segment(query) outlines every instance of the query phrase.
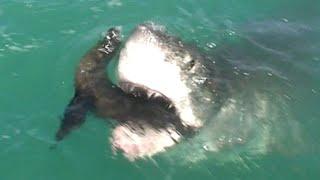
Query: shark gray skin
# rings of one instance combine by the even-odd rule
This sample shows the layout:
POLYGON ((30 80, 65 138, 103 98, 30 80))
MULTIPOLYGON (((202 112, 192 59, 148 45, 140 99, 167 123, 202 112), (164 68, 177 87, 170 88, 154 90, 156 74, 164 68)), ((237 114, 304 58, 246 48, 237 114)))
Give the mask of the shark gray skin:
MULTIPOLYGON (((121 137, 122 133, 118 133, 117 129, 123 129, 124 128, 134 134, 143 134, 146 130, 156 135, 162 135, 165 142, 156 149, 154 144, 150 145, 155 149, 151 154, 148 149, 142 153, 136 151, 137 147, 128 147, 121 150, 131 152, 134 150, 134 158, 143 156, 146 154, 151 156, 167 147, 172 146, 180 140, 181 135, 192 132, 182 124, 180 119, 173 108, 169 108, 162 103, 146 100, 142 98, 138 98, 126 93, 114 85, 107 77, 105 71, 107 65, 116 53, 120 46, 120 34, 119 30, 111 27, 108 31, 104 39, 85 54, 81 60, 75 75, 75 94, 66 108, 59 128, 56 134, 56 140, 61 141, 74 129, 81 126, 85 121, 86 116, 89 111, 93 111, 97 116, 116 120, 120 123, 115 129, 112 144, 120 146, 123 141, 117 137, 121 137)), ((147 144, 141 144, 140 148, 144 148, 147 144)), ((142 137, 146 138, 147 136, 142 137)))

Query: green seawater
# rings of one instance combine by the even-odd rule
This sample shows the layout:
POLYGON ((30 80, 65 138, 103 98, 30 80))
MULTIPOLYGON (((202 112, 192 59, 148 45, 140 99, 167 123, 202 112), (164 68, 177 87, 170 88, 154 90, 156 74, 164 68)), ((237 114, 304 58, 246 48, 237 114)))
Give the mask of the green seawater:
POLYGON ((320 179, 320 54, 320 1, 271 0, 267 1, 201 0, 163 0, 159 1, 141 0, 0 0, 0 180, 58 180, 75 179, 79 180, 122 179, 164 179, 168 180, 207 179, 320 179), (86 122, 80 129, 76 130, 54 148, 49 148, 55 144, 54 135, 59 125, 61 116, 69 100, 73 95, 73 81, 75 69, 82 55, 101 38, 102 34, 111 26, 120 26, 125 37, 135 25, 147 21, 151 21, 166 27, 168 31, 197 46, 222 64, 227 61, 233 68, 225 72, 227 76, 234 75, 234 81, 238 84, 230 103, 216 119, 218 123, 212 123, 214 130, 207 128, 197 136, 149 159, 130 162, 119 153, 115 155, 110 146, 109 138, 113 126, 90 113, 86 122), (209 143, 213 138, 226 142, 222 133, 229 129, 233 132, 237 132, 237 128, 257 129, 238 145, 219 149, 219 143, 209 143), (228 123, 231 118, 236 122, 247 122, 243 125, 228 123))

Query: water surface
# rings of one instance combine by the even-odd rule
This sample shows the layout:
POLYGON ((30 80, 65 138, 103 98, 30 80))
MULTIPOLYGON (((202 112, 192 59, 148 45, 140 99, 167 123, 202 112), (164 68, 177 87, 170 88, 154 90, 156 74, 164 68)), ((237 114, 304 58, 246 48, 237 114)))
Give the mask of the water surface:
POLYGON ((0 86, 0 179, 10 180, 27 179, 200 179, 319 179, 320 153, 319 133, 320 119, 319 103, 320 95, 320 3, 315 1, 292 1, 287 0, 258 2, 259 1, 225 1, 219 0, 187 1, 167 0, 158 1, 116 0, 105 1, 93 0, 64 1, 60 0, 39 1, 35 0, 0 0, 0 86), (194 138, 150 159, 130 162, 119 154, 113 154, 109 142, 111 125, 93 115, 89 115, 86 124, 72 134, 55 149, 49 149, 54 142, 54 134, 59 124, 59 118, 73 93, 73 80, 75 68, 80 58, 101 36, 110 26, 121 26, 125 36, 137 23, 151 21, 163 25, 172 33, 187 41, 195 44, 204 52, 213 58, 217 65, 217 70, 224 73, 232 91, 220 113, 215 114, 213 119, 205 129, 194 138), (235 142, 240 136, 244 138, 226 148, 219 149, 221 143, 235 142))

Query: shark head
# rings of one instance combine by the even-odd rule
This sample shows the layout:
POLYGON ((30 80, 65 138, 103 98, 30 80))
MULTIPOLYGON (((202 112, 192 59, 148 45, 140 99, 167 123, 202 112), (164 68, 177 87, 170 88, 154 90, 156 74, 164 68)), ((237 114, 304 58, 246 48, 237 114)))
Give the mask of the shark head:
POLYGON ((176 109, 184 125, 196 128, 201 127, 205 121, 204 114, 207 114, 207 109, 214 99, 214 95, 210 88, 207 88, 210 83, 208 72, 204 63, 204 56, 195 48, 185 43, 178 38, 170 35, 161 28, 153 24, 143 24, 136 27, 129 37, 120 53, 119 63, 117 69, 117 74, 120 88, 127 92, 139 96, 143 95, 147 99, 160 99, 176 109))

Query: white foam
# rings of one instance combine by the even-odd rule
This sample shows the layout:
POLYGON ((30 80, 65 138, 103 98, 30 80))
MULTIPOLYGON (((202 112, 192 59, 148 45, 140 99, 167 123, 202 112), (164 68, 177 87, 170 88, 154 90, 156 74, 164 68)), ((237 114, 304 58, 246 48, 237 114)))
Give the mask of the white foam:
POLYGON ((114 129, 112 138, 111 139, 111 143, 114 149, 123 151, 124 155, 130 160, 134 160, 140 158, 150 157, 158 153, 166 150, 166 148, 170 147, 180 140, 181 136, 173 129, 169 128, 165 130, 166 129, 155 129, 147 125, 143 125, 144 132, 142 133, 138 131, 134 131, 127 126, 121 125, 114 129))

